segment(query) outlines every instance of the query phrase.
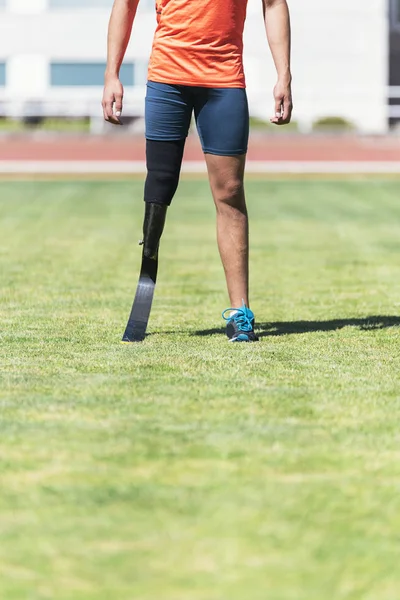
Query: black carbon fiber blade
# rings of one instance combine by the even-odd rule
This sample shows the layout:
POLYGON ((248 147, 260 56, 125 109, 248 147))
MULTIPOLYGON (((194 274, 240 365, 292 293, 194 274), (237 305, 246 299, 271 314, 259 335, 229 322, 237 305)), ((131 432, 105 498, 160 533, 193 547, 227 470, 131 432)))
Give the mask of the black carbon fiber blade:
POLYGON ((139 280, 134 301, 130 315, 122 341, 124 343, 139 342, 144 340, 150 314, 155 288, 158 266, 158 256, 155 258, 148 258, 143 255, 139 280))

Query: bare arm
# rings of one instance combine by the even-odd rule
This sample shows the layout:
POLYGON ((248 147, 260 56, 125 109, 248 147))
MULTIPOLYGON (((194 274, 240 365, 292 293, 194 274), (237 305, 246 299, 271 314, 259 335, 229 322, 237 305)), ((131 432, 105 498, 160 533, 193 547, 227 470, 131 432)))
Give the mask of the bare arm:
POLYGON ((108 35, 108 44, 107 65, 105 75, 105 82, 102 105, 105 120, 115 124, 121 125, 120 119, 122 108, 124 90, 119 78, 119 73, 126 50, 128 45, 139 0, 115 0, 113 7, 109 24, 108 35))
POLYGON ((262 0, 264 20, 268 41, 277 72, 278 80, 274 89, 275 107, 275 116, 271 118, 271 122, 278 125, 286 124, 290 122, 292 110, 291 79, 290 57, 291 47, 291 42, 290 19, 288 6, 286 0, 262 0))

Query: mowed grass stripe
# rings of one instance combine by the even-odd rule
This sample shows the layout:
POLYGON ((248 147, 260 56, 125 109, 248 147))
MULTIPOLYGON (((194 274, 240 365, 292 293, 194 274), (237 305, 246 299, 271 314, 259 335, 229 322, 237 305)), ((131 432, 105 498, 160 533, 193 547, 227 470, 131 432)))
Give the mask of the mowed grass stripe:
POLYGON ((251 227, 252 306, 257 316, 260 344, 232 346, 225 340, 220 312, 228 305, 215 239, 214 210, 206 181, 183 181, 169 214, 161 248, 160 273, 146 342, 130 346, 120 344, 138 278, 142 216, 142 181, 0 183, 0 292, 1 296, 0 453, 0 599, 24 599, 213 600, 311 600, 332 599, 393 600, 398 590, 399 465, 399 275, 399 182, 249 181, 247 188, 251 227))

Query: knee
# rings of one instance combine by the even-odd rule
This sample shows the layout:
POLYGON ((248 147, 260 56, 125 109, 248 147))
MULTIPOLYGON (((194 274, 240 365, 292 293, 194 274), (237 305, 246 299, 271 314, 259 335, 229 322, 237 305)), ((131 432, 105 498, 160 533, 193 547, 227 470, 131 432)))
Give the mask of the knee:
POLYGON ((236 178, 231 178, 221 182, 215 187, 214 192, 214 196, 217 206, 222 206, 226 205, 234 207, 237 207, 242 205, 244 201, 244 191, 243 180, 236 178))
POLYGON ((146 177, 144 198, 146 203, 154 203, 166 206, 170 205, 175 194, 179 180, 179 170, 169 169, 163 170, 159 168, 152 170, 148 170, 147 179, 146 177))

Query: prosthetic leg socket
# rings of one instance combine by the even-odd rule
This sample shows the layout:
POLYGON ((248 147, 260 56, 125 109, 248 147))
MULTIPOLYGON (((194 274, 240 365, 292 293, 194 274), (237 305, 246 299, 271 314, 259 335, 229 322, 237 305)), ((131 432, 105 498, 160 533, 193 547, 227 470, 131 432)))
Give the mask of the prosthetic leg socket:
POLYGON ((143 228, 143 240, 140 245, 143 245, 143 256, 153 260, 157 259, 160 240, 163 232, 166 218, 166 214, 168 206, 159 204, 146 202, 145 205, 145 212, 143 228))

